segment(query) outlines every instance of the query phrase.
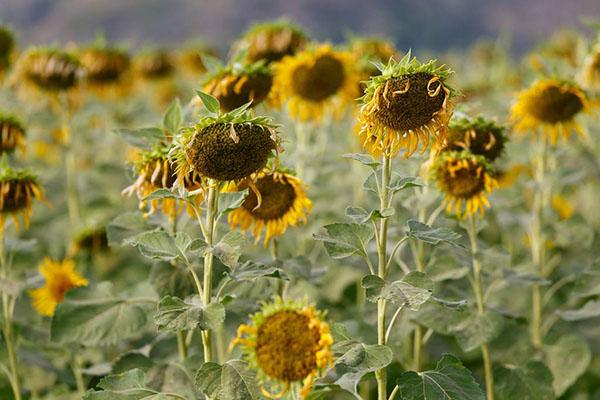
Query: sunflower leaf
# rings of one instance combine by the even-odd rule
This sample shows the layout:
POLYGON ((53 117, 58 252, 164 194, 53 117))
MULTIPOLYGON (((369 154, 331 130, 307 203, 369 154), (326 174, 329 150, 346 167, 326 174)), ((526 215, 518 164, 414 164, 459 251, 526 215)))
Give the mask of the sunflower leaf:
POLYGON ((117 134, 123 138, 127 143, 135 147, 145 149, 150 149, 161 142, 165 140, 165 135, 161 129, 154 127, 148 127, 146 128, 132 129, 122 128, 116 130, 117 134))
POLYGON ((126 240, 126 243, 138 248, 143 255, 149 258, 165 261, 171 261, 176 259, 180 259, 187 262, 188 258, 188 252, 196 252, 202 254, 207 250, 208 246, 200 238, 192 239, 186 232, 178 232, 173 236, 160 228, 150 231, 146 231, 126 240))
POLYGON ((167 331, 173 331, 188 330, 198 328, 203 330, 214 329, 223 323, 225 316, 225 309, 221 303, 211 303, 205 306, 200 298, 196 296, 183 300, 177 297, 171 296, 166 296, 160 300, 156 314, 154 316, 154 320, 160 330, 167 331))
POLYGON ((248 368, 248 363, 243 360, 236 359, 228 361, 223 365, 221 375, 221 387, 219 400, 257 400, 261 398, 259 394, 255 373, 248 368))
POLYGON ((236 282, 251 281, 263 277, 276 277, 281 278, 285 277, 284 272, 276 265, 266 265, 252 261, 247 261, 232 268, 231 272, 227 275, 236 282))
POLYGON ((369 212, 361 207, 347 207, 345 211, 346 215, 358 223, 365 223, 379 219, 388 218, 395 214, 395 210, 392 208, 387 208, 382 210, 374 209, 369 212))
POLYGON ((219 194, 218 203, 218 218, 240 207, 248 194, 248 189, 244 189, 244 190, 236 192, 227 192, 219 194))
POLYGON ((195 383, 198 390, 208 398, 218 398, 221 387, 222 366, 213 362, 208 362, 203 364, 197 372, 195 378, 195 383))
POLYGON ((201 100, 203 104, 210 113, 217 115, 220 113, 220 105, 218 99, 213 96, 207 93, 197 90, 196 93, 199 97, 201 100))
POLYGON ((440 400, 485 400, 485 395, 473 377, 470 371, 464 367, 459 359, 452 355, 448 354, 444 354, 437 364, 435 369, 418 373, 411 371, 403 372, 397 380, 401 398, 405 400, 439 399, 440 400))
POLYGON ((151 228, 141 212, 128 212, 118 216, 109 223, 106 229, 109 246, 122 246, 127 244, 126 241, 131 238, 142 232, 147 231, 151 228))
POLYGON ((433 291, 433 281, 423 273, 414 271, 406 275, 400 280, 390 283, 385 282, 383 279, 375 275, 367 275, 362 279, 361 284, 366 290, 366 295, 368 300, 374 302, 380 299, 384 299, 400 306, 406 306, 415 311, 430 298, 433 291))
POLYGON ((589 300, 585 305, 578 309, 572 310, 568 310, 559 312, 560 317, 564 320, 569 321, 575 321, 593 318, 600 316, 600 300, 589 300))
POLYGON ((442 242, 461 247, 463 247, 455 241, 461 237, 461 235, 446 228, 435 228, 413 219, 409 219, 407 223, 409 230, 407 233, 408 236, 432 245, 437 245, 442 242))
POLYGON ((171 104, 167 110, 163 118, 163 125, 168 131, 172 133, 176 133, 179 129, 182 123, 183 119, 182 111, 180 103, 179 98, 176 98, 171 104))
POLYGON ((364 165, 368 166, 375 171, 379 167, 380 163, 379 161, 375 160, 372 156, 368 154, 354 153, 347 153, 342 156, 342 157, 356 161, 357 161, 364 165))
POLYGON ((351 223, 335 223, 324 226, 327 233, 326 235, 313 235, 315 240, 323 241, 326 250, 331 257, 335 259, 342 259, 356 254, 364 258, 368 258, 366 247, 367 243, 373 238, 374 233, 370 225, 351 223))
POLYGON ((247 241, 247 238, 241 233, 237 231, 230 231, 222 237, 220 241, 215 245, 212 251, 213 253, 222 263, 230 268, 235 268, 241 255, 242 248, 247 241))
POLYGON ((552 345, 545 345, 543 348, 548 367, 552 371, 554 378, 553 385, 556 396, 560 397, 587 369, 591 361, 592 355, 588 344, 585 339, 575 334, 568 334, 561 337, 552 345))
POLYGON ((552 400, 556 398, 553 389, 553 377, 551 371, 542 362, 532 361, 521 367, 507 365, 495 368, 494 373, 495 392, 500 399, 539 399, 552 400))

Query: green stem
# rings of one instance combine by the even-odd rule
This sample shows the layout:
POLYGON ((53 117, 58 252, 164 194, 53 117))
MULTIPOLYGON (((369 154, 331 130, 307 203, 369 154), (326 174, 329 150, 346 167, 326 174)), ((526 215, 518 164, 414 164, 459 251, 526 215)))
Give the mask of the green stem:
POLYGON ((80 213, 79 196, 77 186, 77 172, 76 157, 73 146, 72 137, 70 129, 70 119, 67 100, 61 98, 58 105, 59 109, 62 133, 64 138, 64 156, 66 179, 66 195, 67 205, 71 227, 72 228, 79 224, 81 215, 80 213))
MULTIPOLYGON (((547 140, 540 134, 539 152, 536 157, 535 176, 535 194, 533 208, 533 217, 531 239, 532 262, 541 278, 545 277, 544 265, 545 253, 545 236, 543 230, 543 213, 546 194, 548 192, 544 185, 547 155, 547 140)), ((532 286, 532 308, 530 332, 533 346, 537 349, 541 348, 543 338, 541 334, 542 318, 542 312, 541 289, 537 283, 532 286)))
MULTIPOLYGON (((387 246, 388 218, 383 218, 380 223, 378 246, 378 276, 385 280, 387 262, 386 258, 387 246)), ((391 174, 391 157, 384 155, 383 160, 381 184, 380 193, 380 209, 388 208, 390 200, 389 185, 391 174)), ((384 299, 379 299, 377 303, 377 323, 378 345, 386 345, 385 313, 386 311, 386 303, 384 299)), ((378 388, 378 400, 387 400, 387 376, 385 368, 374 371, 378 388)))
MULTIPOLYGON (((471 215, 467 231, 470 240, 472 261, 473 273, 473 278, 472 280, 476 298, 478 314, 483 315, 485 311, 485 306, 483 296, 481 277, 481 264, 478 257, 478 250, 476 224, 476 215, 471 215)), ((494 400, 494 386, 492 370, 492 366, 489 348, 487 343, 483 343, 480 347, 482 354, 484 369, 484 374, 486 389, 486 400, 494 400)))
POLYGON ((73 360, 71 366, 72 366, 72 370, 75 380, 78 394, 83 395, 85 391, 85 385, 83 377, 81 370, 81 357, 77 354, 73 356, 73 360))
MULTIPOLYGON (((210 187, 208 191, 207 205, 205 241, 211 249, 214 242, 215 221, 217 212, 217 202, 218 194, 217 181, 209 182, 210 187)), ((213 262, 213 256, 212 252, 208 252, 204 258, 203 294, 204 305, 206 306, 212 302, 212 284, 213 262)), ((202 338, 205 362, 212 361, 212 337, 210 330, 202 331, 202 338)))
POLYGON ((177 338, 178 348, 179 357, 181 362, 185 361, 186 357, 187 359, 188 351, 187 346, 185 338, 185 332, 183 331, 178 331, 176 334, 177 338))
MULTIPOLYGON (((18 373, 18 367, 16 355, 16 351, 14 346, 13 329, 13 323, 12 319, 13 311, 10 306, 9 301, 9 295, 5 290, 2 294, 2 307, 4 323, 3 326, 3 333, 5 341, 7 354, 9 362, 10 376, 10 382, 13 392, 15 400, 21 400, 21 394, 18 373)), ((8 273, 6 264, 4 240, 4 224, 0 228, 0 279, 5 280, 8 278, 8 273)))

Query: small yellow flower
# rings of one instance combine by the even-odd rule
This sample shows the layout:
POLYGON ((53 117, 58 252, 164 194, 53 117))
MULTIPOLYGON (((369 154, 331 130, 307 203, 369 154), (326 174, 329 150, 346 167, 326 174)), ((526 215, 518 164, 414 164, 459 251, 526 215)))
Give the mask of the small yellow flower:
POLYGON ((574 207, 569 200, 562 196, 558 194, 554 194, 552 197, 551 202, 552 207, 557 213, 561 219, 568 219, 572 217, 575 211, 574 207))
MULTIPOLYGON (((254 237, 257 243, 265 230, 264 243, 265 247, 273 237, 283 235, 289 226, 296 226, 306 221, 307 215, 312 210, 312 203, 307 196, 301 180, 291 174, 283 172, 260 172, 255 178, 255 189, 250 191, 241 206, 229 214, 228 221, 232 227, 250 231, 254 237), (259 193, 260 197, 253 190, 259 193)), ((246 188, 247 184, 232 184, 226 189, 238 191, 246 188)))
POLYGON ((62 261, 54 261, 49 258, 45 258, 39 266, 39 271, 45 278, 45 286, 32 290, 30 293, 34 307, 39 314, 45 316, 53 316, 56 306, 63 301, 66 292, 74 287, 87 286, 89 282, 79 274, 75 269, 75 262, 69 258, 62 261))
POLYGON ((515 131, 522 133, 540 133, 552 144, 556 144, 558 137, 562 136, 566 141, 574 131, 583 137, 584 132, 575 118, 579 113, 589 111, 589 102, 586 94, 576 84, 550 79, 545 79, 535 83, 529 88, 521 92, 511 110, 511 119, 514 124, 515 131))
POLYGON ((292 56, 286 56, 274 66, 275 72, 272 94, 272 99, 275 104, 285 104, 292 117, 302 121, 311 121, 318 122, 326 112, 330 112, 335 116, 340 116, 349 104, 351 104, 358 95, 358 73, 355 68, 355 60, 351 53, 347 52, 334 50, 330 45, 322 45, 299 52, 292 56))
POLYGON ((497 181, 492 175, 491 167, 484 157, 474 155, 466 150, 461 152, 441 152, 433 163, 432 174, 440 190, 444 193, 447 206, 447 212, 455 212, 458 218, 466 217, 478 213, 483 216, 485 207, 491 206, 485 195, 497 187, 497 181))
POLYGON ((316 310, 314 306, 301 302, 287 301, 277 297, 271 302, 262 304, 261 310, 250 317, 252 322, 250 325, 241 325, 232 345, 240 345, 251 367, 257 371, 261 385, 261 393, 268 398, 282 398, 291 390, 299 390, 301 398, 305 398, 310 392, 314 381, 322 372, 334 363, 331 348, 333 341, 329 326, 324 320, 324 313, 316 310))

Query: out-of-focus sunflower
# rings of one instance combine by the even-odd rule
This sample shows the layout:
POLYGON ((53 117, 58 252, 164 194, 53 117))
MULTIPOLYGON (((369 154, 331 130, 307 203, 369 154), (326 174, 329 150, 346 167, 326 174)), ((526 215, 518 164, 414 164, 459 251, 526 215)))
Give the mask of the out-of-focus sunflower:
POLYGON ((232 345, 240 345, 251 367, 257 371, 261 385, 261 391, 267 398, 282 398, 291 391, 298 392, 303 399, 308 395, 316 377, 333 364, 333 356, 330 348, 333 342, 329 326, 324 320, 324 313, 316 310, 313 305, 308 305, 304 302, 286 301, 276 297, 272 302, 263 303, 260 311, 250 316, 252 324, 240 326, 232 345))
POLYGON ((223 67, 209 74, 204 81, 203 90, 218 99, 223 112, 228 112, 240 107, 252 100, 251 107, 255 107, 268 97, 273 81, 273 77, 271 71, 266 67, 262 61, 252 64, 244 65, 237 62, 223 67))
MULTIPOLYGON (((162 189, 172 189, 176 179, 175 169, 168 157, 169 146, 165 144, 158 146, 152 150, 146 151, 142 151, 134 155, 133 168, 137 178, 133 184, 122 191, 122 194, 129 196, 135 193, 140 201, 139 206, 140 210, 147 209, 150 214, 155 213, 158 209, 162 210, 163 214, 174 220, 186 207, 190 215, 194 215, 193 210, 189 209, 189 204, 177 199, 172 198, 168 198, 145 200, 148 196, 157 190, 162 189)), ((194 191, 201 188, 201 177, 192 171, 187 175, 181 179, 186 190, 190 191, 194 191)), ((194 202, 198 205, 203 201, 202 193, 199 192, 194 198, 194 202)))
POLYGON ((431 171, 439 189, 444 193, 447 206, 447 212, 455 212, 458 219, 478 213, 483 216, 485 207, 490 207, 486 195, 498 186, 492 169, 488 161, 482 156, 475 155, 464 150, 460 152, 451 151, 440 153, 435 160, 431 171))
POLYGON ((10 65, 12 55, 14 50, 15 44, 14 36, 11 30, 4 26, 0 26, 0 80, 10 65))
POLYGON ((40 47, 35 47, 26 51, 19 59, 17 66, 18 73, 17 76, 30 87, 40 90, 47 93, 57 93, 67 91, 76 88, 79 84, 82 72, 81 64, 77 58, 71 54, 56 48, 40 47))
POLYGON ((368 82, 364 95, 361 99, 361 108, 359 117, 358 134, 364 147, 375 156, 383 154, 393 157, 403 148, 405 157, 410 157, 421 144, 422 153, 428 148, 431 134, 440 144, 446 136, 447 125, 452 113, 452 89, 447 86, 446 81, 451 72, 445 65, 437 67, 434 60, 422 65, 410 52, 399 62, 392 59, 385 65, 380 65, 381 75, 372 77, 368 82))
POLYGON ((565 197, 559 194, 554 194, 551 199, 551 205, 561 219, 568 219, 572 217, 575 212, 575 209, 572 203, 565 197))
POLYGON ((541 133, 552 144, 556 144, 558 137, 562 136, 565 140, 569 138, 573 132, 584 135, 582 128, 576 120, 577 115, 583 112, 588 112, 590 107, 588 97, 577 84, 553 79, 544 79, 534 83, 531 87, 520 92, 511 110, 511 119, 514 124, 515 131, 522 133, 541 133))
POLYGON ((581 81, 586 89, 595 91, 600 93, 600 40, 595 48, 586 56, 581 73, 581 81))
POLYGON ((453 118, 449 124, 448 136, 443 146, 443 151, 454 151, 467 150, 476 155, 484 156, 488 161, 493 162, 502 154, 507 140, 504 127, 491 120, 479 116, 473 119, 467 117, 453 118))
POLYGON ((32 209, 33 200, 44 200, 43 191, 36 176, 27 170, 12 169, 4 159, 0 168, 0 229, 4 229, 5 219, 7 215, 11 215, 18 230, 19 225, 18 214, 22 215, 25 227, 29 227, 29 222, 32 209))
POLYGON ((237 47, 246 52, 246 60, 250 63, 263 60, 267 63, 275 62, 280 60, 286 56, 292 55, 305 47, 308 41, 307 35, 297 26, 285 20, 279 20, 254 25, 245 33, 237 47))
POLYGON ((217 99, 205 93, 200 92, 202 100, 206 109, 210 114, 202 117, 194 126, 182 128, 177 136, 171 154, 176 163, 177 177, 177 187, 182 188, 182 179, 192 173, 211 179, 219 181, 237 181, 246 180, 251 185, 251 175, 263 169, 273 154, 274 150, 278 151, 280 141, 275 126, 270 118, 261 116, 253 116, 246 105, 227 113, 219 112, 220 107, 217 99))
POLYGON ((96 44, 80 50, 80 59, 85 71, 86 83, 89 87, 98 92, 103 94, 107 90, 122 88, 129 85, 128 79, 126 79, 127 72, 129 72, 131 62, 128 53, 118 48, 111 47, 101 44, 96 44))
POLYGON ((57 305, 62 302, 67 291, 75 287, 88 286, 88 281, 75 270, 75 262, 69 258, 62 261, 54 261, 49 258, 45 258, 39 266, 39 272, 44 276, 45 280, 44 286, 30 291, 30 295, 32 299, 33 306, 40 315, 52 317, 53 316, 57 305))
POLYGON ((216 57, 218 52, 214 49, 201 42, 194 42, 186 45, 184 49, 179 54, 179 61, 186 71, 194 75, 199 75, 203 74, 207 71, 207 67, 205 59, 209 57, 216 57))
POLYGON ((170 78, 175 71, 174 61, 172 55, 166 51, 160 50, 151 50, 149 51, 145 51, 139 54, 134 61, 135 68, 141 75, 141 77, 149 81, 155 81, 170 78))
POLYGON ((25 128, 18 118, 13 115, 5 114, 0 113, 0 153, 12 153, 17 148, 24 152, 25 146, 25 128))
MULTIPOLYGON (((264 243, 265 247, 273 237, 282 235, 289 226, 295 226, 306 221, 307 215, 312 210, 312 203, 306 194, 304 186, 301 180, 290 173, 282 171, 269 172, 259 172, 254 179, 256 190, 260 195, 260 199, 253 191, 249 192, 241 206, 229 214, 228 221, 233 228, 239 228, 243 230, 249 230, 257 243, 260 239, 265 229, 264 243)), ((230 184, 225 190, 232 191, 244 190, 248 185, 243 184, 230 184)))
POLYGON ((75 236, 71 245, 70 254, 74 255, 80 252, 99 253, 109 249, 106 227, 102 225, 98 226, 88 226, 79 231, 75 236))
POLYGON ((566 61, 571 66, 576 66, 578 62, 578 50, 581 44, 580 35, 577 31, 562 29, 553 33, 547 42, 543 44, 539 50, 540 55, 541 54, 546 58, 566 61))
POLYGON ((326 112, 331 112, 335 116, 340 116, 346 108, 359 95, 357 84, 360 78, 357 71, 354 58, 350 52, 334 50, 330 45, 320 45, 299 52, 292 56, 287 56, 274 65, 275 75, 272 93, 273 102, 278 105, 286 104, 291 116, 302 121, 319 121, 326 112))
POLYGON ((387 63, 393 57, 398 55, 398 51, 390 41, 381 38, 373 37, 357 37, 352 39, 349 46, 350 50, 358 61, 358 68, 360 76, 360 94, 363 95, 366 88, 365 82, 373 76, 381 75, 381 71, 372 63, 387 63))

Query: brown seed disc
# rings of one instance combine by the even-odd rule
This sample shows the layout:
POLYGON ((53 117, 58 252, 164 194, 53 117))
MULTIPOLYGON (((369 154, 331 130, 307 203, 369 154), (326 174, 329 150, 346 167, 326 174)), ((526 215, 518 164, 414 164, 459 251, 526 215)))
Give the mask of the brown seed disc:
POLYGON ((222 90, 217 84, 218 91, 211 93, 219 100, 222 111, 227 112, 231 111, 247 103, 252 99, 252 107, 254 107, 262 102, 269 94, 273 80, 271 75, 267 73, 258 73, 251 75, 243 75, 232 81, 222 90), (247 79, 243 84, 239 85, 241 79, 247 79), (238 87, 236 93, 236 86, 238 87))
POLYGON ((528 111, 537 118, 541 120, 552 124, 569 120, 583 109, 583 103, 578 95, 570 91, 561 90, 561 88, 554 86, 549 86, 536 95, 528 106, 528 111))
POLYGON ((248 48, 247 58, 249 62, 255 62, 260 60, 264 60, 268 63, 278 61, 288 55, 292 55, 304 46, 306 40, 302 35, 290 29, 285 29, 275 32, 262 32, 257 34, 252 38, 248 48))
POLYGON ((27 78, 42 89, 51 90, 65 90, 74 86, 77 82, 79 66, 71 60, 68 56, 60 54, 52 54, 50 55, 37 55, 28 61, 30 64, 26 72, 27 78))
POLYGON ((82 55, 81 61, 87 72, 87 80, 96 83, 110 83, 118 81, 129 66, 130 61, 128 56, 120 53, 97 50, 90 50, 82 55))
POLYGON ((345 78, 345 73, 343 64, 335 57, 328 55, 323 55, 316 60, 313 66, 309 66, 303 65, 296 68, 293 72, 292 84, 295 93, 296 93, 307 101, 320 102, 335 94, 343 85, 345 78))
POLYGON ((5 193, 1 193, 2 199, 2 206, 0 210, 0 213, 9 213, 19 211, 28 207, 31 203, 32 195, 28 194, 27 189, 32 185, 36 184, 28 180, 12 180, 3 183, 3 186, 9 185, 9 189, 5 193))
POLYGON ((475 162, 468 162, 469 167, 457 169, 453 176, 448 169, 453 163, 449 161, 440 166, 441 170, 438 173, 438 182, 442 191, 456 198, 460 198, 467 199, 483 191, 485 187, 484 172, 478 173, 478 168, 483 168, 475 162))
POLYGON ((270 220, 279 218, 286 214, 292 207, 296 196, 294 188, 286 182, 278 181, 274 180, 272 175, 268 175, 259 179, 256 183, 256 187, 261 196, 261 206, 255 210, 254 209, 258 203, 257 195, 250 190, 248 195, 241 206, 251 213, 255 217, 262 220, 270 220))

